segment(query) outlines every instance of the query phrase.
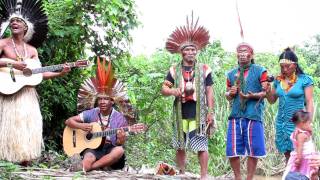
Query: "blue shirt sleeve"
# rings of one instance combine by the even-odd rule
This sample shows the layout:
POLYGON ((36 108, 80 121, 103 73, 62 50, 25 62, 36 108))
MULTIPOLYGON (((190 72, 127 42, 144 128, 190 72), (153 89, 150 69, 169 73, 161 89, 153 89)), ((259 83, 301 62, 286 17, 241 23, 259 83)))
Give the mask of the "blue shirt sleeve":
POLYGON ((89 110, 83 111, 82 114, 83 119, 84 123, 88 123, 95 122, 95 119, 97 115, 96 110, 97 109, 91 109, 89 110))
POLYGON ((313 81, 311 76, 305 75, 303 77, 303 84, 302 82, 303 90, 305 88, 313 85, 313 81))

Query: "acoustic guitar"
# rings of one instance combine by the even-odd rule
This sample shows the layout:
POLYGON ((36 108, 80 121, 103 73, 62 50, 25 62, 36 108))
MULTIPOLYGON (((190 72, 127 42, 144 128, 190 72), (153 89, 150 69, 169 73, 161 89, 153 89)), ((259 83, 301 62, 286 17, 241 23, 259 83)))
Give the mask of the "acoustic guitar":
MULTIPOLYGON (((21 71, 14 69, 13 70, 13 76, 10 72, 10 68, 6 67, 0 68, 0 93, 7 95, 13 94, 20 90, 22 87, 27 86, 35 86, 41 83, 43 77, 41 73, 58 71, 63 69, 64 64, 53 65, 51 66, 41 67, 41 66, 40 62, 34 59, 28 59, 24 61, 27 65, 27 67, 21 71)), ((79 61, 69 63, 65 63, 71 67, 86 67, 90 64, 88 60, 77 60, 79 61)), ((6 58, 1 58, 1 60, 11 63, 16 61, 6 58)))
MULTIPOLYGON (((92 130, 91 132, 87 132, 80 129, 74 129, 67 126, 65 128, 63 134, 63 145, 64 151, 69 157, 75 154, 80 153, 87 148, 94 149, 98 148, 101 144, 103 140, 103 137, 112 136, 110 135, 115 135, 120 128, 113 129, 109 129, 104 131, 101 131, 101 127, 99 123, 95 122, 90 124, 92 124, 92 130)), ((143 132, 146 130, 146 126, 143 124, 134 124, 134 125, 126 127, 121 128, 129 134, 134 134, 143 132)))

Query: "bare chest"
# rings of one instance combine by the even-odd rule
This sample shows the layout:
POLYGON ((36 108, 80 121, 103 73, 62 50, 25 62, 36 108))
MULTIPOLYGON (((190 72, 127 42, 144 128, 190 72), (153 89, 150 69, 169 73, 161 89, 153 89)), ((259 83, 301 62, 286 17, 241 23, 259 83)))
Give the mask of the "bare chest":
POLYGON ((7 45, 7 47, 6 45, 3 49, 2 55, 1 53, 1 58, 7 58, 17 60, 22 58, 25 59, 31 58, 33 57, 33 53, 32 52, 31 53, 29 49, 21 47, 17 47, 15 48, 12 46, 7 45))

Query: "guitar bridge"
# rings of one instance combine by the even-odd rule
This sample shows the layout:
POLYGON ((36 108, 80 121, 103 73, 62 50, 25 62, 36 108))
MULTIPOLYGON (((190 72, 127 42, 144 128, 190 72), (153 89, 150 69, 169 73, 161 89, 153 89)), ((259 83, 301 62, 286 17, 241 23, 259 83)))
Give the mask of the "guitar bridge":
POLYGON ((76 131, 74 129, 72 132, 73 136, 72 134, 73 142, 73 147, 76 147, 76 131))

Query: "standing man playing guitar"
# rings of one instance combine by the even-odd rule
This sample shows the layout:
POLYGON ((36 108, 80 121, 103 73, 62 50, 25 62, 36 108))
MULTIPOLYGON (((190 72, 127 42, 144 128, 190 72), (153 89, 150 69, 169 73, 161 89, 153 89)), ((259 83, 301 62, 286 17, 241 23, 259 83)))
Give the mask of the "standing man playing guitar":
MULTIPOLYGON (((84 111, 78 115, 68 118, 65 123, 69 127, 75 129, 80 129, 86 132, 92 132, 93 128, 91 123, 95 122, 100 124, 101 130, 114 129, 119 129, 116 134, 110 136, 103 139, 100 146, 96 149, 92 149, 88 148, 81 153, 83 159, 81 164, 73 164, 70 170, 73 171, 83 170, 85 172, 106 167, 113 169, 122 169, 125 164, 125 158, 123 145, 126 140, 125 132, 122 128, 127 126, 127 121, 123 114, 117 111, 113 106, 115 104, 127 98, 127 97, 121 82, 116 80, 113 76, 111 65, 111 61, 109 61, 108 70, 105 69, 105 58, 102 64, 98 58, 97 65, 97 73, 96 78, 90 78, 85 81, 79 91, 78 108, 80 110, 85 107, 92 108, 90 109, 84 111), (97 101, 98 106, 97 108, 93 108, 97 101)), ((75 141, 79 140, 78 136, 72 135, 75 137, 70 137, 69 143, 73 143, 73 147, 77 146, 75 141)))
MULTIPOLYGON (((9 25, 12 33, 12 37, 6 38, 0 40, 0 53, 1 51, 0 67, 4 67, 13 68, 22 71, 26 68, 27 64, 23 61, 27 59, 32 59, 35 61, 39 61, 37 49, 31 45, 26 43, 24 37, 28 28, 28 27, 24 20, 16 17, 11 19, 9 25), (7 58, 13 60, 9 62, 3 58, 7 58)), ((43 79, 48 79, 64 75, 70 71, 70 67, 66 67, 60 72, 43 72, 43 79)))
MULTIPOLYGON (((42 118, 39 105, 37 92, 34 87, 26 86, 13 94, 7 95, 0 93, 0 160, 6 160, 14 162, 19 162, 23 165, 28 165, 31 160, 39 157, 43 146, 42 133, 42 118)), ((47 17, 43 9, 41 0, 18 0, 8 1, 0 0, 1 36, 2 37, 8 26, 11 31, 11 37, 0 40, 0 69, 7 69, 11 76, 12 81, 15 82, 15 77, 14 73, 22 71, 27 65, 23 62, 30 59, 41 66, 36 48, 45 40, 48 30, 47 22, 47 17)), ((51 73, 43 73, 43 77, 46 79, 63 75, 70 71, 70 67, 64 67, 61 72, 51 73)), ((5 84, 0 85, 5 87, 5 84)))

